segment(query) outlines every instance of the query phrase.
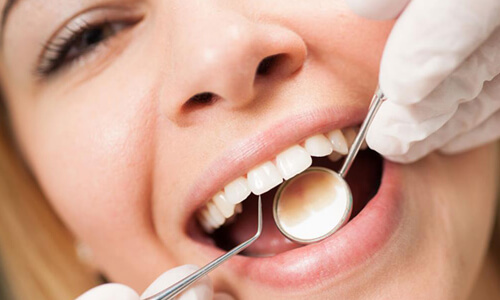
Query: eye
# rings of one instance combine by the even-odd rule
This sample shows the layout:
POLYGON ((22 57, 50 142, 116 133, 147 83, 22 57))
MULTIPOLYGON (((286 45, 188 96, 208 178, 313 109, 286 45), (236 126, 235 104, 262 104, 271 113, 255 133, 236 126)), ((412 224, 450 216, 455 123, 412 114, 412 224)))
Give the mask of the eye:
POLYGON ((68 25, 64 30, 64 34, 49 42, 46 46, 39 65, 37 69, 38 74, 44 76, 49 76, 68 64, 91 52, 107 40, 114 36, 121 31, 132 24, 129 22, 112 22, 107 21, 95 25, 84 22, 76 26, 78 27, 68 25))

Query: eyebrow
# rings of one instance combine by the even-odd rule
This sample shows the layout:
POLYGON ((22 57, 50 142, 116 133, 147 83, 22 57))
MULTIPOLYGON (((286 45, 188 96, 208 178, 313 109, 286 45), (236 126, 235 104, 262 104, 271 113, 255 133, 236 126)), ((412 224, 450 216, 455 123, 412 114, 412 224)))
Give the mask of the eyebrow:
POLYGON ((3 29, 9 14, 14 6, 17 2, 19 0, 7 0, 7 1, 3 9, 2 16, 1 25, 1 29, 3 33, 3 29))

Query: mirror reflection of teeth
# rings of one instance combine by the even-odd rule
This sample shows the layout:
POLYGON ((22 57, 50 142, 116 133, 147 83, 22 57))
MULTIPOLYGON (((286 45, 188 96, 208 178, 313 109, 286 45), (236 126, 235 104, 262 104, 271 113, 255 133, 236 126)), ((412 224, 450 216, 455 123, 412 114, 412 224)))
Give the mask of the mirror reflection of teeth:
POLYGON ((245 176, 239 177, 228 184, 208 201, 205 206, 198 211, 197 216, 198 221, 206 233, 212 233, 214 230, 227 223, 229 219, 234 220, 235 215, 242 212, 242 207, 241 202, 248 198, 250 194, 260 195, 272 189, 287 180, 301 173, 311 166, 312 162, 312 157, 322 157, 327 156, 332 161, 337 161, 346 155, 357 134, 359 127, 356 126, 343 129, 337 129, 324 134, 316 134, 304 140, 304 142, 290 147, 280 153, 272 160, 263 163, 250 170, 245 176))

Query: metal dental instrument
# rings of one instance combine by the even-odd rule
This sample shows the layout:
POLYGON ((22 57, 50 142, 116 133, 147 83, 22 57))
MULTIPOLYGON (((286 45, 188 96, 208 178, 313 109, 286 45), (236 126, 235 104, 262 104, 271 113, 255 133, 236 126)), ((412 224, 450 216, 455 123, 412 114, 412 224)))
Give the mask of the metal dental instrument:
POLYGON ((367 115, 364 120, 349 152, 346 158, 342 167, 338 173, 341 177, 345 178, 346 175, 353 163, 356 156, 357 155, 362 144, 365 139, 368 130, 375 116, 384 100, 386 100, 385 96, 382 91, 378 88, 372 99, 367 115))
POLYGON ((296 243, 305 244, 317 242, 330 236, 345 224, 349 219, 352 209, 352 193, 347 183, 344 178, 352 165, 366 136, 368 129, 372 122, 380 106, 386 98, 380 88, 377 88, 370 105, 369 110, 349 151, 339 172, 337 173, 329 169, 317 167, 312 167, 281 185, 275 196, 273 206, 273 214, 275 222, 280 231, 288 238, 296 243), (316 171, 316 177, 323 178, 330 176, 331 182, 335 183, 334 195, 335 199, 331 201, 331 205, 326 205, 323 197, 319 200, 313 199, 320 202, 321 208, 310 209, 315 212, 308 215, 303 212, 297 218, 297 207, 304 207, 304 205, 311 205, 312 198, 306 201, 298 202, 296 198, 285 196, 288 188, 295 180, 304 180, 305 176, 309 176, 316 171), (286 219, 286 211, 291 211, 291 206, 294 210, 295 218, 301 221, 291 222, 286 219))
POLYGON ((194 272, 183 279, 179 281, 173 285, 143 300, 167 300, 172 299, 178 295, 199 279, 217 267, 221 264, 242 251, 249 246, 259 238, 262 232, 262 209, 261 196, 259 196, 258 201, 258 226, 257 231, 254 236, 234 248, 225 254, 222 255, 206 265, 200 269, 194 272))

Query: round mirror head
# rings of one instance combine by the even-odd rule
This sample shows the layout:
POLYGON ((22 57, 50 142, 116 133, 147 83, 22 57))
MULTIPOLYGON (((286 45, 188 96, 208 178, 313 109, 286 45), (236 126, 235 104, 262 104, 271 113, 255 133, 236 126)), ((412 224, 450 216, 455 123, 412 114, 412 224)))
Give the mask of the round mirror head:
POLYGON ((328 237, 344 225, 348 220, 351 214, 352 208, 352 195, 349 187, 345 180, 339 175, 333 171, 326 168, 316 167, 311 167, 302 173, 282 184, 275 195, 273 207, 273 216, 278 228, 286 237, 295 242, 305 244, 316 242, 328 237))

